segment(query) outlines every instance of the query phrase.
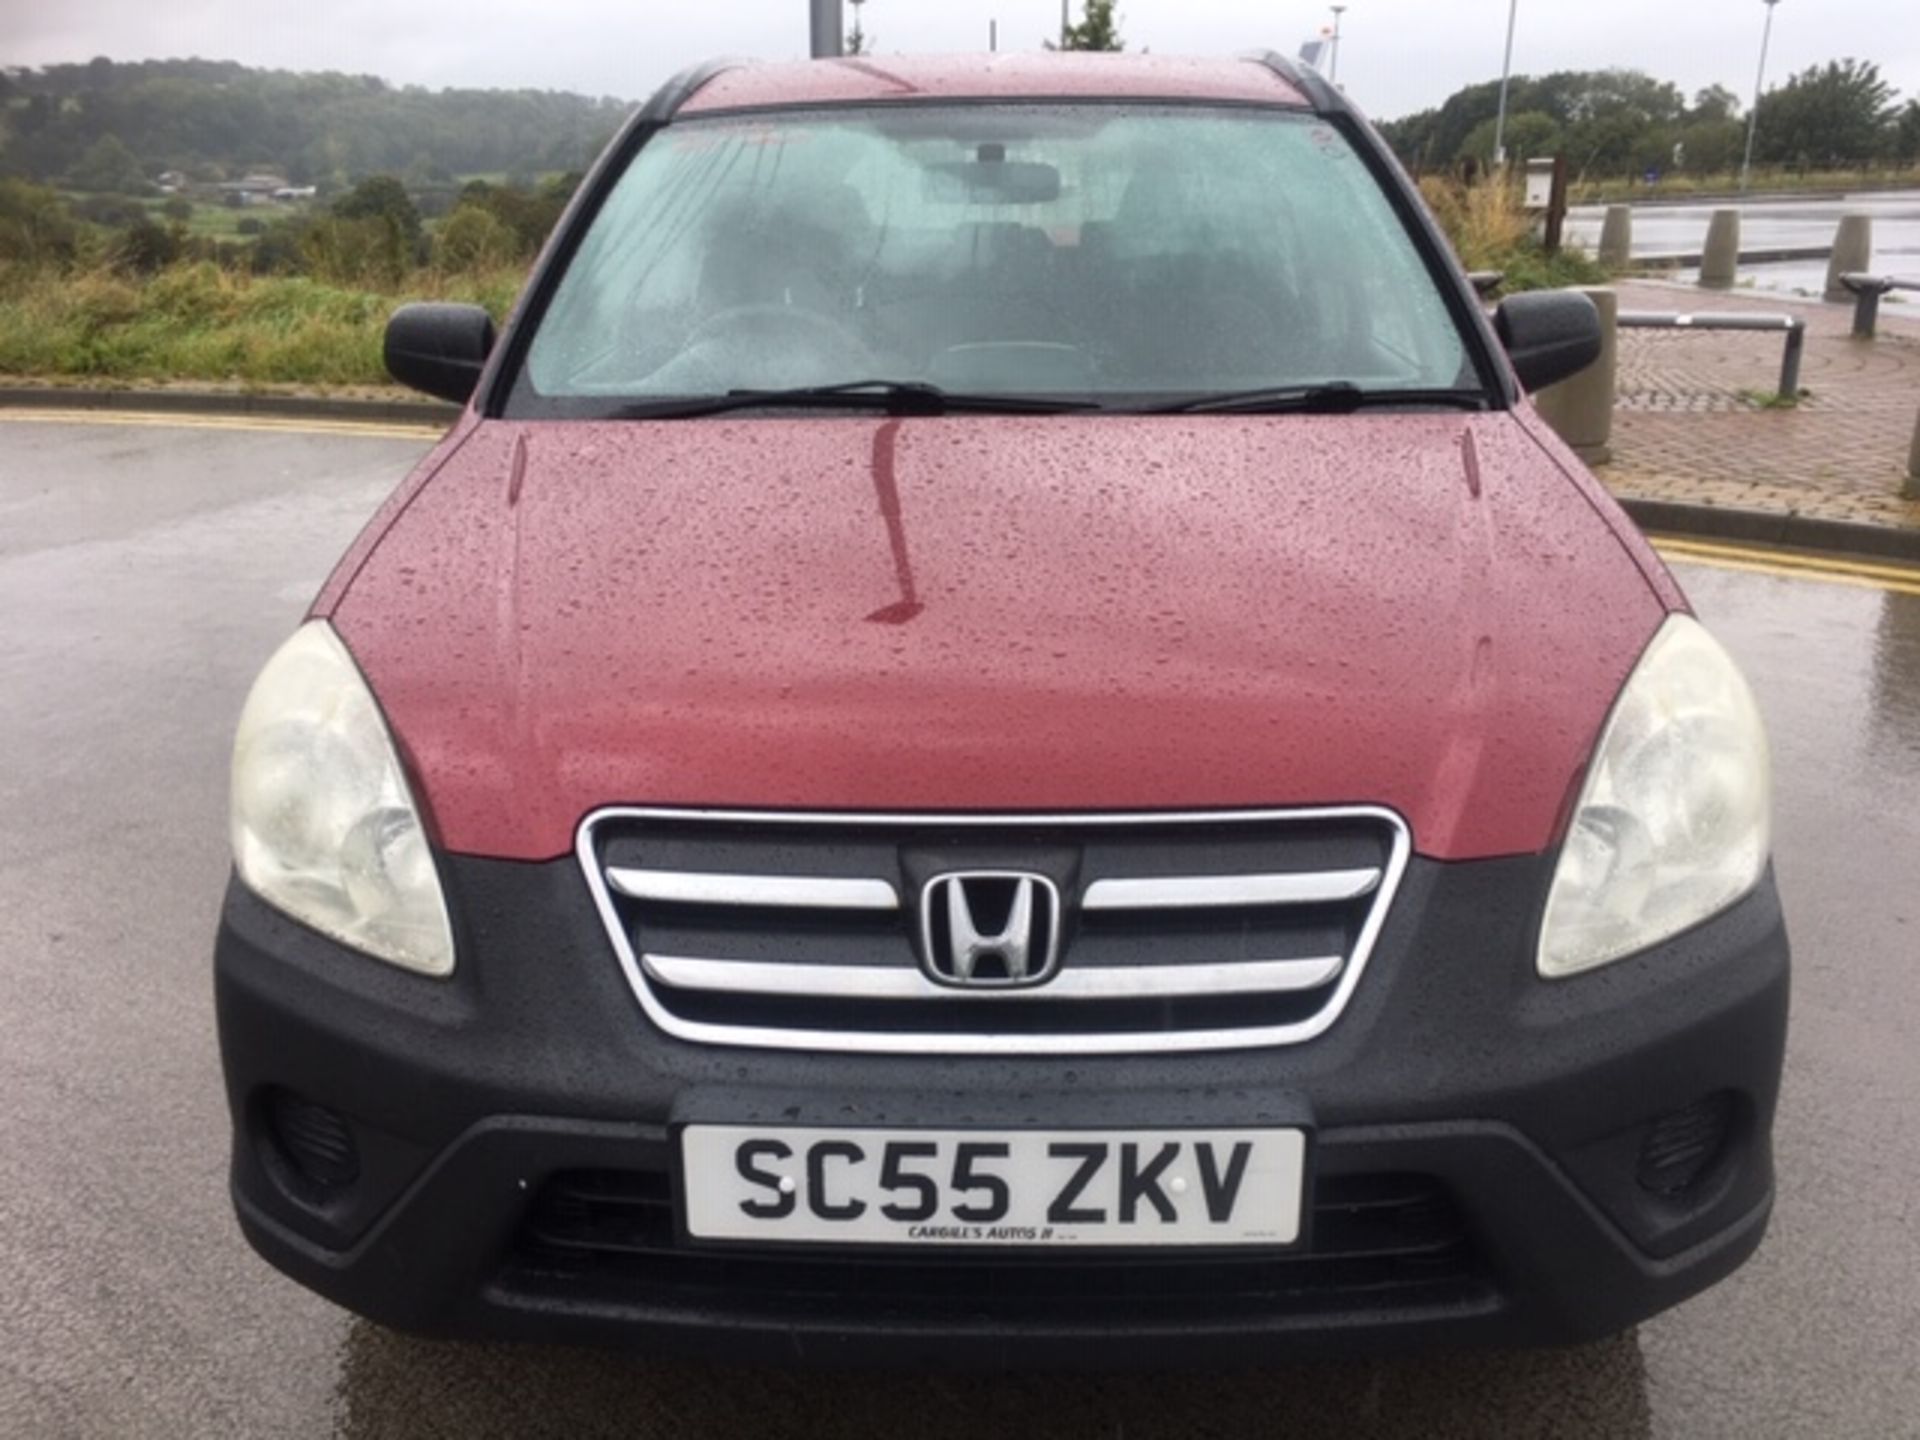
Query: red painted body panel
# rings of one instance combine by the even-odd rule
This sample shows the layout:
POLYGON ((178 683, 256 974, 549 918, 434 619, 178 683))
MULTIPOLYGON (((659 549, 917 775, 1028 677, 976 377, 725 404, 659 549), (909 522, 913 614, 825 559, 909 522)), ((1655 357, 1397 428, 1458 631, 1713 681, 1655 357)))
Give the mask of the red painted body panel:
POLYGON ((1545 849, 1616 692, 1667 608, 1599 509, 1547 456, 1513 413, 1477 415, 874 419, 849 416, 638 423, 480 422, 403 508, 345 588, 322 599, 386 708, 442 844, 456 851, 534 860, 565 852, 584 813, 608 803, 877 810, 1076 810, 1386 803, 1406 815, 1423 854, 1460 859, 1545 849))
POLYGON ((1669 611, 1691 611, 1683 591, 1648 539, 1577 455, 1540 416, 1530 400, 1515 411, 1516 419, 1567 478, 1605 518, 1669 611))
POLYGON ((898 100, 1076 98, 1128 100, 1155 99, 1307 106, 1307 98, 1272 71, 1247 61, 1149 55, 1010 53, 997 55, 891 56, 744 66, 724 72, 699 90, 680 110, 684 114, 731 109, 898 100))
POLYGON ((310 613, 317 616, 329 615, 365 560, 413 498, 452 454, 456 453, 480 420, 471 406, 463 412, 432 450, 416 465, 373 514, 334 567, 314 601, 310 613))

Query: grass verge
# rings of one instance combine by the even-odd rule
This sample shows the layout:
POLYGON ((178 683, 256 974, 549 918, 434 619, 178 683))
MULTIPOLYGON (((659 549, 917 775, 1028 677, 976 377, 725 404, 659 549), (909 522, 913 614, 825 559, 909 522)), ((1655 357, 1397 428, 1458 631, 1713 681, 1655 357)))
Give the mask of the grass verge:
POLYGON ((1533 233, 1533 219, 1522 207, 1514 185, 1488 179, 1470 185, 1430 175, 1420 181, 1421 192, 1453 246, 1462 266, 1469 271, 1496 270, 1505 274, 1503 292, 1605 283, 1608 272, 1578 248, 1566 246, 1549 256, 1533 233))
POLYGON ((102 380, 174 380, 331 386, 390 384, 380 357, 386 317, 405 299, 436 299, 484 304, 500 320, 511 306, 523 277, 518 268, 452 277, 423 271, 409 278, 403 294, 346 288, 303 277, 250 277, 206 263, 174 267, 142 281, 103 270, 65 275, 49 268, 0 267, 0 374, 102 380))
MULTIPOLYGON (((1629 177, 1590 181, 1570 186, 1571 204, 1734 198, 1742 192, 1737 171, 1700 175, 1666 175, 1653 184, 1629 177)), ((1920 167, 1903 169, 1882 168, 1803 172, 1755 170, 1746 189, 1750 195, 1809 194, 1813 195, 1920 188, 1920 167)))

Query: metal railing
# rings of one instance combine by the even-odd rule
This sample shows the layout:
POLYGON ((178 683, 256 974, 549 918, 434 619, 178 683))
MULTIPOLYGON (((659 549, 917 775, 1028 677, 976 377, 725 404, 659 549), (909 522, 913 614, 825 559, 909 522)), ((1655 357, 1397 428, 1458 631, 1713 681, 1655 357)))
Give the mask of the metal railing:
POLYGON ((1920 279, 1874 275, 1854 272, 1839 276, 1841 286, 1855 295, 1855 307, 1851 333, 1856 338, 1870 339, 1874 337, 1881 296, 1893 289, 1920 290, 1920 279))
POLYGON ((1667 313, 1623 310, 1618 314, 1619 328, 1650 329, 1779 332, 1784 333, 1784 346, 1777 393, 1784 398, 1798 397, 1800 389, 1800 374, 1805 342, 1806 323, 1801 317, 1782 314, 1733 312, 1667 313))

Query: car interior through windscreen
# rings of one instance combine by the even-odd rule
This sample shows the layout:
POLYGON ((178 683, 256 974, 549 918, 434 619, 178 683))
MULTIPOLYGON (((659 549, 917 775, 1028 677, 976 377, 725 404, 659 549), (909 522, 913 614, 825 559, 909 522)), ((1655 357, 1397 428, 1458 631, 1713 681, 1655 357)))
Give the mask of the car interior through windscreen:
POLYGON ((641 149, 593 222, 536 335, 511 408, 536 416, 555 400, 569 416, 595 413, 592 404, 846 383, 879 377, 971 392, 1083 396, 1115 409, 1141 398, 1338 381, 1374 388, 1448 389, 1474 383, 1458 329, 1380 187, 1343 135, 1313 114, 1172 107, 918 105, 685 120, 641 149))

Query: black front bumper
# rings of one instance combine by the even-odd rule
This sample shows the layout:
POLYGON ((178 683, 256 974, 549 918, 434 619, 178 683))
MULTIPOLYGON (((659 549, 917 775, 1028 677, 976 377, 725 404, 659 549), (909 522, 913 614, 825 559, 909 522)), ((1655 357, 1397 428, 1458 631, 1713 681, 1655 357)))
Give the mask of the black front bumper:
POLYGON ((454 858, 444 868, 461 961, 452 981, 415 978, 343 949, 231 888, 216 949, 219 1023, 235 1125, 233 1195, 246 1236, 277 1267, 339 1303, 392 1326, 438 1334, 622 1342, 759 1359, 1021 1367, 1224 1363, 1316 1349, 1419 1342, 1551 1343, 1603 1336, 1680 1301, 1738 1267, 1762 1239, 1772 1196, 1770 1133, 1787 1026, 1788 948, 1772 881, 1714 921, 1644 955, 1567 982, 1541 983, 1531 969, 1544 860, 1412 864, 1360 989, 1331 1032, 1299 1047, 1183 1056, 1012 1059, 823 1055, 693 1046, 655 1031, 638 1011, 572 861, 533 865, 454 858), (1103 1128, 1301 1124, 1311 1128, 1309 1242, 1288 1254, 1080 1256, 709 1251, 682 1241, 674 1226, 671 1127, 692 1118, 785 1125, 1103 1128), (350 1139, 351 1163, 317 1172, 289 1159, 288 1129, 325 1149, 350 1139))

